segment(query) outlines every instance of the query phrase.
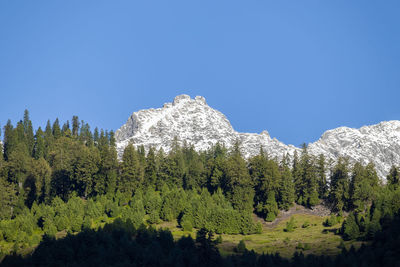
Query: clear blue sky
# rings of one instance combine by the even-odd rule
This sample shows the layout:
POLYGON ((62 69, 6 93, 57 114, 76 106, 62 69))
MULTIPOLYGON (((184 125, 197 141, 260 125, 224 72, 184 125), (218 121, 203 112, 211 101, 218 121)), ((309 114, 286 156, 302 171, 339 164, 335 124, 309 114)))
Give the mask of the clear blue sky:
POLYGON ((76 114, 94 127, 117 130, 135 110, 161 106, 165 102, 170 102, 177 94, 202 95, 207 99, 208 104, 224 113, 237 131, 258 132, 266 129, 279 140, 296 145, 317 140, 325 130, 341 126, 359 127, 385 120, 400 119, 400 1, 319 1, 266 1, 221 1, 172 1, 118 1, 4 0, 0 2, 0 123, 3 127, 9 118, 15 123, 22 118, 24 109, 29 109, 35 128, 44 125, 48 118, 52 121, 58 116, 62 122, 76 114))

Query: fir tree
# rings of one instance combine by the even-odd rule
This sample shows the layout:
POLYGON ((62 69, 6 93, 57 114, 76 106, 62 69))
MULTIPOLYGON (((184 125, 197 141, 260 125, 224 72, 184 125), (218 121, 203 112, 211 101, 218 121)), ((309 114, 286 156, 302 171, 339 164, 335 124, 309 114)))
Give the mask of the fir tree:
POLYGON ((266 202, 263 208, 266 215, 266 216, 265 220, 270 222, 274 221, 279 212, 278 207, 275 196, 275 192, 274 191, 270 191, 266 202))
POLYGON ((143 182, 143 177, 144 175, 142 166, 140 166, 139 156, 136 150, 131 143, 125 149, 122 158, 121 172, 121 176, 122 180, 119 186, 119 190, 122 192, 126 192, 131 194, 141 186, 143 182))
POLYGON ((340 212, 347 208, 346 204, 348 203, 349 197, 349 183, 348 164, 348 160, 344 158, 339 158, 338 162, 332 171, 330 181, 330 188, 329 199, 332 205, 334 211, 340 212))
POLYGON ((51 145, 53 144, 54 138, 52 131, 51 125, 49 120, 48 119, 46 126, 44 134, 44 146, 45 144, 44 156, 47 160, 48 159, 48 155, 51 145))
POLYGON ((34 158, 37 159, 41 158, 45 156, 45 143, 44 134, 41 128, 39 127, 37 131, 36 130, 35 140, 36 138, 35 143, 33 154, 34 158))
POLYGON ((52 132, 55 139, 57 139, 61 137, 61 131, 59 121, 57 117, 53 124, 52 128, 52 132))
POLYGON ((233 148, 233 150, 227 162, 226 176, 227 184, 226 186, 231 202, 236 209, 247 212, 252 212, 253 203, 254 191, 250 175, 246 166, 246 162, 242 157, 239 148, 239 144, 240 143, 236 142, 233 148))
POLYGON ((147 187, 151 187, 155 190, 157 175, 157 168, 155 155, 154 150, 151 146, 150 148, 146 158, 145 177, 145 184, 147 187))
POLYGON ((319 198, 323 199, 327 198, 328 194, 328 184, 326 176, 326 162, 325 158, 323 154, 320 154, 317 161, 316 171, 317 171, 318 191, 319 198))
POLYGON ((34 141, 34 137, 32 123, 29 117, 29 113, 28 110, 25 110, 24 113, 24 117, 23 124, 25 136, 25 140, 27 147, 29 155, 33 155, 34 141))
POLYGON ((73 116, 72 119, 72 135, 75 137, 77 137, 79 132, 80 123, 79 122, 78 116, 73 116))
POLYGON ((387 177, 387 182, 390 187, 394 189, 397 189, 399 187, 400 183, 400 173, 397 167, 393 166, 392 166, 387 177))
POLYGON ((67 122, 63 124, 61 132, 62 136, 69 137, 73 136, 72 135, 72 133, 70 127, 68 119, 67 122))
POLYGON ((14 128, 10 120, 8 120, 6 125, 4 128, 4 157, 6 161, 9 159, 11 153, 15 148, 17 144, 17 140, 15 136, 14 129, 14 128))
MULTIPOLYGON (((94 130, 93 137, 94 143, 96 146, 98 142, 100 137, 98 128, 96 127, 94 130)), ((104 135, 104 132, 103 133, 104 135)))
POLYGON ((287 157, 283 157, 281 164, 281 176, 279 188, 279 199, 278 204, 281 209, 283 209, 288 210, 293 204, 295 200, 295 192, 292 174, 288 164, 288 160, 287 157))
POLYGON ((319 203, 318 196, 318 186, 315 168, 313 159, 308 153, 306 144, 303 144, 301 157, 300 160, 296 165, 296 169, 294 173, 295 177, 295 184, 297 199, 297 203, 302 205, 309 206, 313 206, 319 203))

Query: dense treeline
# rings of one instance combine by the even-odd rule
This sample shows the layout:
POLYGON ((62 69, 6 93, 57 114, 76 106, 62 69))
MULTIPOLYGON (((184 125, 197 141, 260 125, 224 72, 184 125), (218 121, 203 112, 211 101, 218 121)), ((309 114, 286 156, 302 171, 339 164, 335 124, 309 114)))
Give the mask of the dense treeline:
POLYGON ((333 266, 400 266, 400 218, 397 214, 391 223, 377 233, 372 244, 367 246, 363 245, 358 251, 352 247, 348 251, 344 248, 338 256, 332 257, 310 255, 306 256, 296 252, 291 260, 281 258, 278 253, 274 255, 264 254, 260 255, 246 249, 244 243, 239 244, 238 248, 242 253, 225 257, 221 256, 216 246, 219 239, 215 239, 212 232, 202 229, 198 231, 195 240, 188 236, 175 241, 168 230, 158 230, 142 227, 137 228, 129 221, 116 220, 113 224, 108 224, 97 231, 87 229, 76 235, 69 235, 65 238, 56 240, 47 236, 33 254, 25 258, 15 255, 6 257, 3 262, 3 266, 322 266, 326 267, 333 266))
POLYGON ((51 237, 62 231, 70 233, 78 232, 86 228, 96 228, 117 218, 130 221, 136 228, 143 224, 153 224, 163 221, 177 220, 183 229, 201 228, 218 233, 243 234, 261 232, 261 226, 254 224, 251 215, 253 211, 268 221, 273 221, 280 211, 289 209, 295 203, 309 207, 325 202, 336 213, 350 212, 348 219, 344 222, 341 232, 346 239, 362 238, 371 239, 381 229, 383 224, 392 219, 399 207, 399 170, 393 166, 386 186, 381 185, 373 165, 351 164, 344 157, 334 164, 322 156, 316 157, 308 154, 305 144, 300 155, 282 155, 281 159, 271 158, 260 149, 260 154, 246 160, 241 155, 238 142, 230 151, 218 144, 207 151, 197 152, 191 146, 176 139, 170 153, 150 148, 147 152, 143 147, 127 145, 119 162, 113 133, 96 129, 92 132, 88 124, 74 116, 71 125, 68 121, 61 126, 57 118, 52 124, 48 121, 44 131, 40 127, 34 132, 27 110, 23 119, 14 127, 9 120, 4 128, 3 142, 0 146, 0 241, 14 244, 12 248, 3 249, 2 254, 38 245, 44 234, 51 237))

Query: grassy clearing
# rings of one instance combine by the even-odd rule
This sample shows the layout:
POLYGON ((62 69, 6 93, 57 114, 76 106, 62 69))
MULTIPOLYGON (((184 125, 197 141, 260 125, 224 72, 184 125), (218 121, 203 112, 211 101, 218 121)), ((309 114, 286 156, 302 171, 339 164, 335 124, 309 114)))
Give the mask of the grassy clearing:
MULTIPOLYGON (((289 220, 289 218, 280 222, 279 224, 272 228, 264 226, 263 233, 259 234, 245 235, 222 235, 223 242, 218 246, 222 255, 226 255, 233 254, 235 248, 242 239, 245 242, 247 249, 256 251, 258 253, 278 253, 284 257, 291 257, 295 251, 301 251, 305 254, 328 255, 335 255, 341 252, 340 244, 342 240, 340 236, 335 234, 336 229, 341 226, 340 224, 330 227, 324 227, 323 224, 327 217, 322 217, 314 215, 296 214, 291 216, 294 218, 296 227, 293 232, 285 232, 286 224, 289 220)), ((191 232, 186 232, 177 226, 177 221, 160 224, 157 226, 170 229, 175 239, 179 239, 180 237, 190 235, 195 239, 196 229, 191 232)), ((353 241, 345 241, 344 244, 347 249, 352 245, 357 248, 361 246, 361 242, 353 241)))

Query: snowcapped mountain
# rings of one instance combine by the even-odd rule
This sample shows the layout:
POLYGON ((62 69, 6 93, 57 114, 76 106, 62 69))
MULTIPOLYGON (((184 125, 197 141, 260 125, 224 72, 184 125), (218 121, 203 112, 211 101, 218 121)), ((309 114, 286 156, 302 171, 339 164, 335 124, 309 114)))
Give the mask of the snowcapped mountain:
MULTIPOLYGON (((247 157, 258 154, 261 146, 270 156, 280 158, 286 152, 291 158, 296 150, 300 153, 300 149, 292 145, 287 145, 269 136, 268 132, 264 130, 261 134, 249 133, 240 133, 235 131, 226 117, 220 112, 208 106, 204 98, 197 95, 193 100, 187 95, 178 95, 172 103, 166 103, 162 108, 142 110, 133 113, 128 120, 115 134, 119 156, 121 156, 125 147, 130 143, 136 146, 144 145, 145 148, 153 147, 157 149, 163 148, 168 153, 175 137, 182 143, 186 142, 193 145, 196 150, 206 150, 218 142, 225 144, 228 148, 232 146, 236 140, 240 141, 242 154, 247 157)), ((323 154, 334 161, 340 156, 348 156, 351 162, 356 160, 365 163, 372 161, 375 165, 379 175, 384 178, 393 164, 400 165, 400 121, 389 121, 356 129, 342 127, 325 132, 318 141, 309 144, 309 153, 316 155, 323 154)))

